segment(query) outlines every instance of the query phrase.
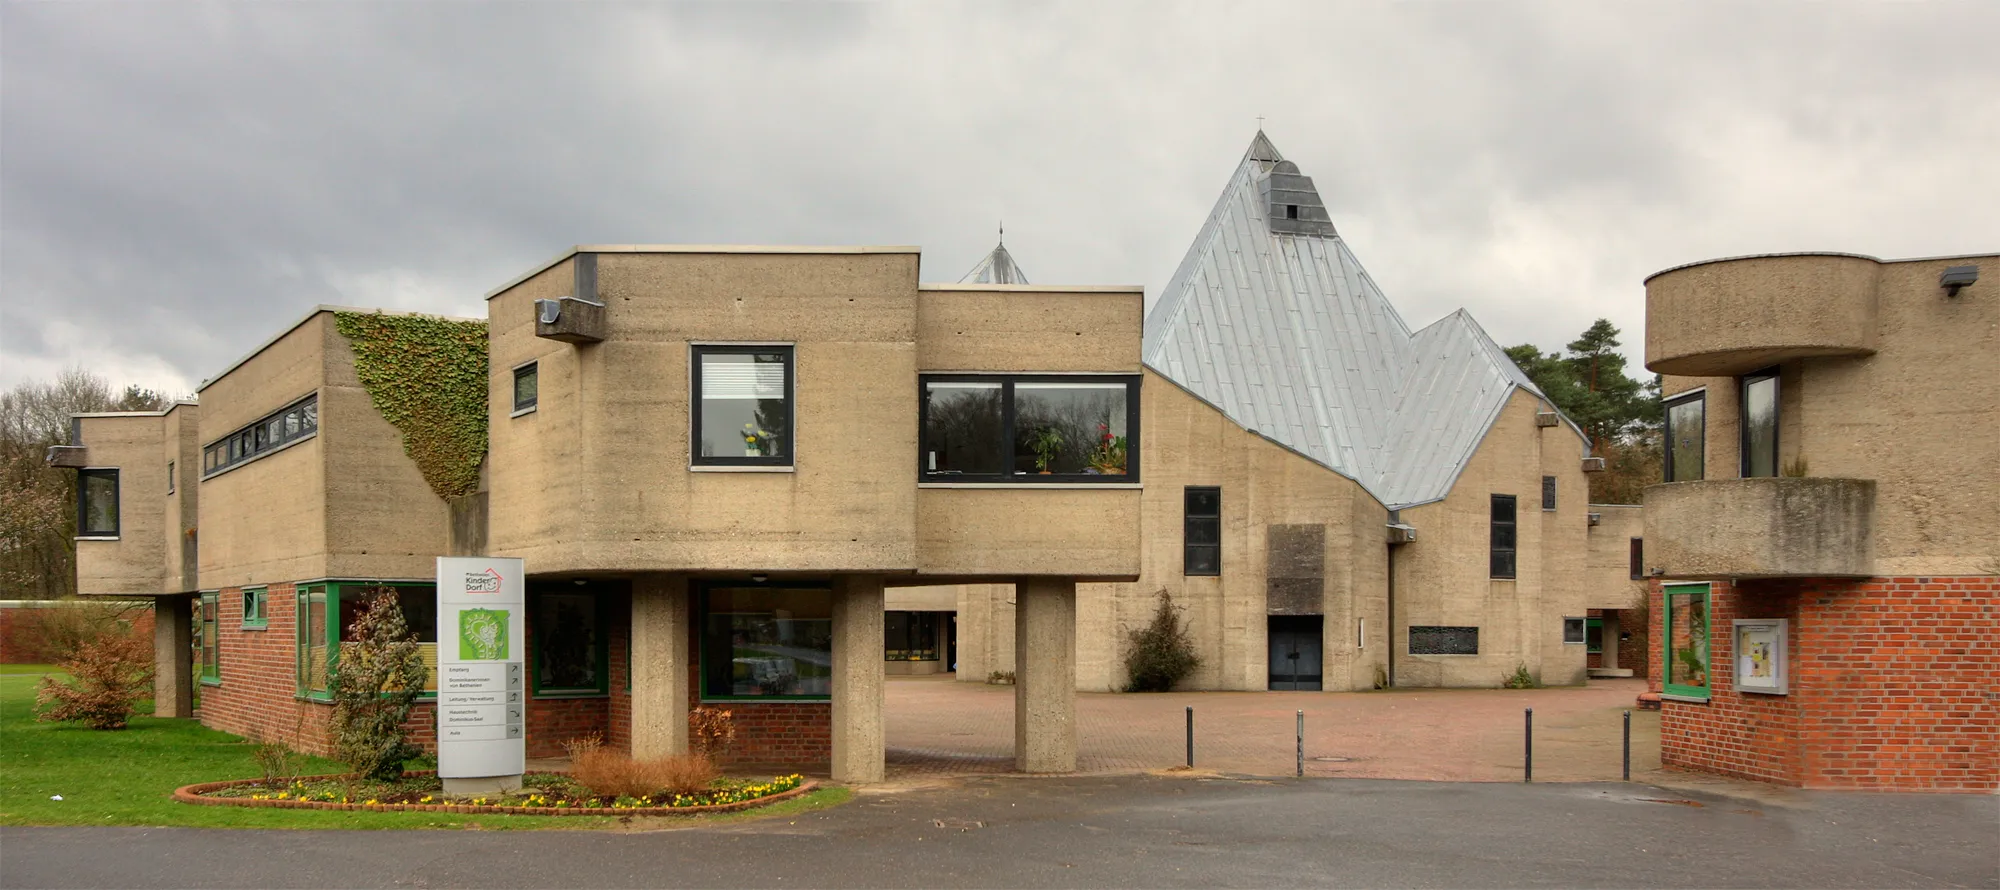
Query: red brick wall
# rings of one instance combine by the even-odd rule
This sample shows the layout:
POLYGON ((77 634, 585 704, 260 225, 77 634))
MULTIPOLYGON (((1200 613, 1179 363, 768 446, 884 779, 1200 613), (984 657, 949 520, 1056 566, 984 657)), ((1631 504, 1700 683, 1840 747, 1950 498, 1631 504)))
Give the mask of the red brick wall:
MULTIPOLYGON (((1809 787, 1895 790, 1990 791, 2000 787, 2000 693, 1992 678, 2000 673, 2000 576, 1742 581, 1712 583, 1710 702, 1662 704, 1662 758, 1666 764, 1809 787), (1737 618, 1790 618, 1789 696, 1734 693, 1731 620, 1737 618)), ((1661 647, 1649 647, 1651 676, 1663 677, 1661 647)), ((1662 584, 1654 583, 1650 594, 1655 616, 1661 615, 1662 584)))
POLYGON ((736 731, 736 741, 728 762, 744 766, 801 767, 823 766, 831 762, 830 702, 732 702, 711 704, 731 712, 736 731))
POLYGON ((154 624, 151 604, 146 602, 108 601, 79 606, 68 605, 69 601, 44 601, 25 600, 9 602, 0 610, 0 664, 39 664, 54 661, 54 654, 44 651, 41 640, 41 622, 46 614, 58 609, 88 609, 93 612, 124 607, 118 619, 128 624, 132 633, 150 642, 154 624))

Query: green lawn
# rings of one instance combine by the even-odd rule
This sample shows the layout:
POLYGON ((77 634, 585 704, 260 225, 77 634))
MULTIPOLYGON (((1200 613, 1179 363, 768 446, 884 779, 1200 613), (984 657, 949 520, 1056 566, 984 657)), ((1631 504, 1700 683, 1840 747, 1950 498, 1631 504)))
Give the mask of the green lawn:
MULTIPOLYGON (((250 744, 236 736, 203 728, 193 720, 139 717, 123 732, 33 722, 34 689, 46 666, 0 666, 0 825, 126 825, 216 827, 390 829, 475 827, 485 829, 552 828, 580 829, 619 825, 617 817, 550 817, 302 810, 189 805, 172 801, 173 789, 191 783, 257 777, 250 744)), ((730 814, 736 819, 789 814, 835 805, 848 797, 847 788, 831 788, 745 814, 730 814)), ((653 826, 734 820, 725 816, 648 819, 653 826)), ((306 768, 309 775, 344 772, 339 764, 315 758, 306 768)))

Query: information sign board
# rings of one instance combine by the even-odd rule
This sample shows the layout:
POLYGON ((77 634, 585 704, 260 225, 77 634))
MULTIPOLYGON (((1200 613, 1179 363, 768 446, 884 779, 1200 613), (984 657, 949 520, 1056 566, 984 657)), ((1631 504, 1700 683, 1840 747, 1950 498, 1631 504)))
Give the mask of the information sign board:
POLYGON ((525 767, 525 718, 527 679, 525 673, 525 588, 522 559, 442 556, 437 559, 438 682, 437 723, 439 777, 450 778, 520 777, 525 767))

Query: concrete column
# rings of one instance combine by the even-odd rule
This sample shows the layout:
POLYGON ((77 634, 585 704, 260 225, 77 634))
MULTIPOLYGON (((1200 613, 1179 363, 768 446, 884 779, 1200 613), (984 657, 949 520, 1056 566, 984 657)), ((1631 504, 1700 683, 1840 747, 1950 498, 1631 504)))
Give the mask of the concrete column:
POLYGON ((1033 773, 1073 772, 1077 764, 1075 634, 1076 582, 1069 578, 1037 578, 1018 581, 1015 611, 1015 665, 1017 680, 1015 689, 1016 755, 1017 770, 1033 773))
POLYGON ((156 717, 189 718, 193 716, 193 595, 173 595, 154 597, 154 631, 155 663, 154 696, 156 717))
POLYGON ((880 576, 842 576, 835 578, 833 594, 831 703, 832 779, 842 782, 880 782, 885 776, 884 678, 884 584, 880 576))
POLYGON ((647 575, 634 580, 631 607, 631 746, 635 759, 687 753, 688 747, 689 671, 691 660, 689 641, 690 605, 687 578, 677 575, 647 575))

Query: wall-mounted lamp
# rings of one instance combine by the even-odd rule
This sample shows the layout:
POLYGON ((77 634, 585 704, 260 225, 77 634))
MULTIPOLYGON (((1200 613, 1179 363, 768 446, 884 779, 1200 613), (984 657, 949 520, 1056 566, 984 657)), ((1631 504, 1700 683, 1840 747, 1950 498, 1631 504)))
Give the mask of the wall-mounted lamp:
POLYGON ((1977 281, 1979 270, 1977 266, 1970 265, 1948 267, 1941 275, 1939 283, 1941 287, 1946 289, 1948 297, 1955 298, 1961 289, 1971 285, 1977 281))
POLYGON ((765 583, 768 579, 768 575, 760 573, 756 573, 749 576, 754 583, 765 583))

